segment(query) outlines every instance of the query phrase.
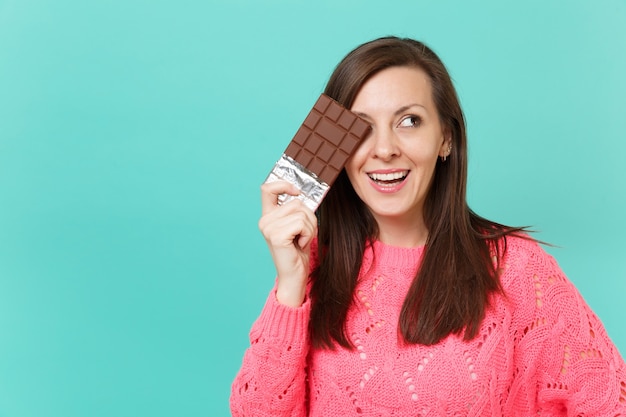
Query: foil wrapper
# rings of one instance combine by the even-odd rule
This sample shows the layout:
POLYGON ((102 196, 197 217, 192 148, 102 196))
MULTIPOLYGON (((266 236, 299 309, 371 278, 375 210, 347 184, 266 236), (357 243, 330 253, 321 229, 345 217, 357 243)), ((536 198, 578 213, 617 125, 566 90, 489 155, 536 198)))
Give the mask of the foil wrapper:
POLYGON ((299 196, 294 196, 283 194, 279 196, 279 204, 283 204, 295 198, 301 199, 309 209, 315 211, 328 191, 330 186, 319 179, 315 174, 287 155, 283 154, 277 162, 264 182, 264 184, 281 180, 289 182, 297 187, 301 192, 299 196))

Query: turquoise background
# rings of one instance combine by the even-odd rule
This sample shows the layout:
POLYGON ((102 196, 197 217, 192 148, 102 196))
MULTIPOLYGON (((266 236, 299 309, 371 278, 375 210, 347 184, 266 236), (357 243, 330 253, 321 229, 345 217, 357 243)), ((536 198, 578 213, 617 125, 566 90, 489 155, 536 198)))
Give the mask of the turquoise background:
POLYGON ((258 228, 259 186, 323 88, 334 66, 353 46, 388 33, 422 39, 440 54, 455 80, 468 120, 470 143, 470 204, 480 214, 512 225, 531 225, 540 232, 537 237, 559 246, 549 249, 604 323, 622 354, 626 353, 625 298, 626 172, 626 4, 625 0, 581 1, 319 1, 93 0, 0 0, 0 417, 81 416, 227 416, 230 384, 240 365, 250 325, 257 316, 274 279, 273 267, 258 228))

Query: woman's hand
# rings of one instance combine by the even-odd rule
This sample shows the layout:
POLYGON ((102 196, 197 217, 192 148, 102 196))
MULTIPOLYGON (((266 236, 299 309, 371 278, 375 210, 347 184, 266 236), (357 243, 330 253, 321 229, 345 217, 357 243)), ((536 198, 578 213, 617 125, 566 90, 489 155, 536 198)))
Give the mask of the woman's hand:
POLYGON ((287 182, 278 181, 261 185, 262 207, 262 216, 259 222, 259 227, 267 243, 277 271, 277 300, 282 304, 293 307, 299 307, 304 301, 309 270, 309 259, 311 242, 317 233, 317 219, 314 213, 299 199, 294 199, 281 205, 278 204, 278 197, 282 194, 297 196, 300 192, 297 187, 287 182))

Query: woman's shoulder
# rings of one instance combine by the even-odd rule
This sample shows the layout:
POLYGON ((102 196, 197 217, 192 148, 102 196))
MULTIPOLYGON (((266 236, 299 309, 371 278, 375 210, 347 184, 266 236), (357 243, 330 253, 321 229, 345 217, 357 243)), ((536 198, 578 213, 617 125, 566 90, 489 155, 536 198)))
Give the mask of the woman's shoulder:
POLYGON ((541 299, 547 289, 558 283, 570 286, 569 282, 556 261, 536 240, 527 235, 510 235, 500 242, 501 251, 497 266, 499 271, 502 286, 508 297, 523 302, 533 299, 538 306, 542 304, 541 299))
POLYGON ((506 249, 505 255, 510 257, 513 256, 532 256, 538 254, 544 254, 545 252, 537 240, 527 233, 513 233, 501 238, 500 245, 506 249))
POLYGON ((564 273, 554 258, 544 250, 537 241, 526 236, 511 236, 506 238, 506 250, 499 264, 501 285, 508 301, 513 303, 518 312, 524 311, 530 316, 540 316, 544 319, 559 316, 567 316, 571 318, 578 318, 585 311, 585 303, 577 289, 564 273))
POLYGON ((542 247, 538 241, 527 234, 513 234, 505 237, 499 242, 500 254, 499 262, 501 267, 503 266, 514 271, 522 270, 527 272, 532 271, 538 272, 548 270, 552 270, 559 268, 554 258, 542 247))

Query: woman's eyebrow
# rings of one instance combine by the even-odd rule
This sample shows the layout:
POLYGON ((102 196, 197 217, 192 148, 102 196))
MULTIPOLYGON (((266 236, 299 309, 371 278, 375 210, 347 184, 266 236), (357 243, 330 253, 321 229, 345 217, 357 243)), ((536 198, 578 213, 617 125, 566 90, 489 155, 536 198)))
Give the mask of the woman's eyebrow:
MULTIPOLYGON (((418 103, 412 103, 401 107, 394 112, 394 116, 396 116, 400 115, 413 107, 420 107, 424 109, 425 110, 427 110, 426 107, 418 103)), ((371 119, 368 114, 360 112, 352 112, 355 114, 366 120, 371 120, 371 119)))
POLYGON ((352 112, 355 114, 360 117, 369 121, 371 119, 366 113, 358 112, 352 112))
POLYGON ((426 110, 426 107, 418 103, 412 103, 401 107, 393 113, 397 116, 405 112, 413 107, 420 107, 426 110))

